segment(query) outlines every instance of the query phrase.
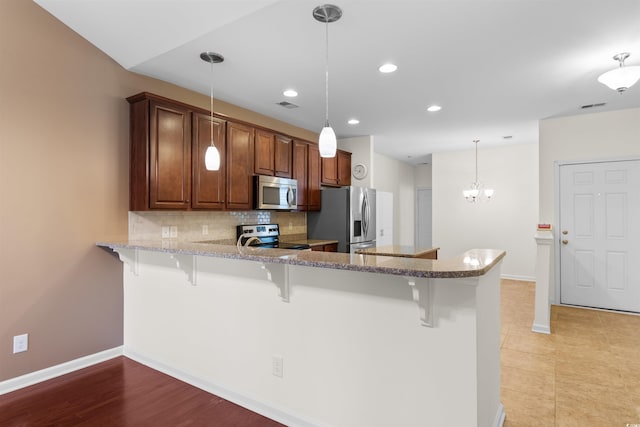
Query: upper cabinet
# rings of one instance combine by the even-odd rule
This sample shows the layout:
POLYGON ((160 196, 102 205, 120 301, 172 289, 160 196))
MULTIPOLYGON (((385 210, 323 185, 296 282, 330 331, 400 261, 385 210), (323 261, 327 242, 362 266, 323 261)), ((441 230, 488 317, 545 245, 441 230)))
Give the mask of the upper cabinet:
POLYGON ((290 138, 260 129, 256 129, 255 134, 254 157, 254 172, 257 174, 291 178, 292 176, 292 141, 290 138))
POLYGON ((129 98, 131 112, 130 129, 131 133, 130 166, 130 210, 167 209, 185 209, 190 206, 191 188, 191 111, 185 106, 159 98, 152 97, 147 94, 141 94, 129 98))
POLYGON ((351 153, 341 150, 337 150, 336 156, 332 158, 322 158, 322 173, 321 184, 329 186, 351 186, 351 153))
POLYGON ((292 177, 297 180, 297 209, 303 211, 315 211, 320 210, 321 204, 321 188, 320 173, 321 167, 319 151, 317 145, 309 142, 298 140, 292 141, 292 177))
POLYGON ((192 116, 192 198, 191 207, 195 209, 208 209, 221 210, 225 208, 226 192, 226 121, 213 117, 213 123, 209 114, 194 112, 192 116), (213 125, 213 139, 220 156, 220 169, 216 171, 210 171, 205 168, 205 154, 207 149, 211 144, 211 125, 213 125))
POLYGON ((233 210, 251 210, 253 207, 253 188, 252 179, 254 143, 254 129, 249 126, 228 121, 227 124, 227 154, 226 158, 227 166, 227 196, 226 209, 233 210))
POLYGON ((321 210, 320 184, 337 186, 350 185, 351 154, 338 149, 336 158, 321 160, 317 144, 292 138, 225 117, 212 117, 208 111, 149 93, 142 93, 126 98, 130 105, 130 209, 134 211, 179 209, 184 210, 200 209, 213 210, 253 210, 253 177, 255 173, 296 179, 298 183, 297 210, 321 210), (214 143, 220 154, 221 163, 219 171, 207 171, 204 162, 205 153, 211 142, 212 130, 214 143))

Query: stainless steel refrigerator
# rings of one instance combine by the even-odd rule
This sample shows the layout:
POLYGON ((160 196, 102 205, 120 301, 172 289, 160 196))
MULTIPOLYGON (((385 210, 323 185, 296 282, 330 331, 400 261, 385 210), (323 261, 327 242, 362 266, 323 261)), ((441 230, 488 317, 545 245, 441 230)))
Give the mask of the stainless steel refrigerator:
POLYGON ((376 189, 351 186, 338 188, 323 188, 321 192, 321 212, 308 212, 307 217, 307 235, 309 239, 338 240, 338 252, 349 253, 362 248, 375 247, 376 231, 376 189))

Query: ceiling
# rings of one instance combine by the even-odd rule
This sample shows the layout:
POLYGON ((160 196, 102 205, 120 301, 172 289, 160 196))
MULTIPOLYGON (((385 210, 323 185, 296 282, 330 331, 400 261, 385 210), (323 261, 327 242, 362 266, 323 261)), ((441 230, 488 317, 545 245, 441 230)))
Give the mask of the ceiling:
MULTIPOLYGON (((340 20, 329 25, 330 89, 330 122, 339 138, 373 134, 375 151, 414 164, 424 162, 432 152, 473 148, 474 138, 486 146, 538 142, 538 120, 550 117, 640 107, 640 83, 621 95, 597 82, 598 75, 618 66, 611 56, 620 52, 631 52, 627 65, 640 65, 640 0, 350 0, 334 0, 344 13, 340 20), (376 68, 387 61, 399 66, 394 74, 381 74, 376 68), (440 112, 428 113, 425 109, 434 103, 443 106, 440 112), (584 110, 580 106, 598 103, 607 105, 584 110), (346 124, 351 117, 361 120, 357 126, 346 124)), ((214 66, 216 98, 319 133, 324 123, 325 25, 312 18, 312 10, 322 2, 305 0, 33 0, 130 71, 156 78, 209 95, 212 68, 198 57, 203 50, 222 53, 226 61, 214 66), (281 92, 291 87, 299 92, 298 98, 285 98, 281 92), (290 110, 276 104, 284 99, 299 106, 290 110)))

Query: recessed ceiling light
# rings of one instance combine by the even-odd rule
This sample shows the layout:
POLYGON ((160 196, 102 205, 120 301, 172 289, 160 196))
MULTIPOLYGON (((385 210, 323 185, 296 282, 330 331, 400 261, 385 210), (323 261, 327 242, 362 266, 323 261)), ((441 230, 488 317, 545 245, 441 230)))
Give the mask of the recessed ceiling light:
POLYGON ((288 89, 283 92, 283 95, 287 97, 296 97, 298 96, 298 92, 292 89, 288 89))
POLYGON ((391 73, 396 71, 398 67, 394 64, 390 63, 385 63, 387 64, 384 64, 379 67, 379 71, 382 73, 391 73))
POLYGON ((436 112, 441 110, 442 108, 441 106, 437 105, 432 105, 427 108, 428 113, 429 112, 436 112))
POLYGON ((353 118, 348 120, 348 124, 353 125, 359 124, 361 122, 357 119, 353 118))

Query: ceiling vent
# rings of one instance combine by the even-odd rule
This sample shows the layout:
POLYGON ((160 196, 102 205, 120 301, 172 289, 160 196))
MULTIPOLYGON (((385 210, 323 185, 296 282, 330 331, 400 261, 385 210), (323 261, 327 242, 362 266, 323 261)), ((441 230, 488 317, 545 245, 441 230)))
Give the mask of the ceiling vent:
POLYGON ((279 105, 285 108, 290 109, 298 108, 298 105, 296 105, 287 101, 282 101, 277 103, 277 105, 279 105))
POLYGON ((597 107, 602 107, 607 104, 603 102, 604 103, 599 103, 583 105, 579 108, 583 109, 587 109, 597 107))

